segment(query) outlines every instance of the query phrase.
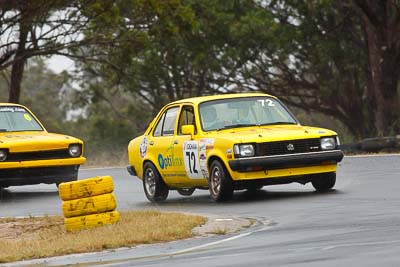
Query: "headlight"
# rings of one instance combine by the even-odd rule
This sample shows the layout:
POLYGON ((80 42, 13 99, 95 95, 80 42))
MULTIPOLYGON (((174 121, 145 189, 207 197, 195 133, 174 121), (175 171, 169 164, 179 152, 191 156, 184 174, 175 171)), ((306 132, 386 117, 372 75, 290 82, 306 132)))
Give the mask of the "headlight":
POLYGON ((331 150, 335 148, 336 146, 335 137, 331 137, 327 138, 321 138, 321 149, 324 150, 331 150))
POLYGON ((73 144, 69 146, 69 153, 71 157, 79 157, 81 154, 82 150, 82 146, 79 144, 73 144))
POLYGON ((234 153, 236 157, 249 157, 254 156, 255 152, 254 150, 254 146, 251 144, 243 144, 239 145, 234 145, 234 153))
POLYGON ((2 150, 4 149, 0 150, 0 161, 5 161, 7 157, 8 153, 7 150, 2 150))

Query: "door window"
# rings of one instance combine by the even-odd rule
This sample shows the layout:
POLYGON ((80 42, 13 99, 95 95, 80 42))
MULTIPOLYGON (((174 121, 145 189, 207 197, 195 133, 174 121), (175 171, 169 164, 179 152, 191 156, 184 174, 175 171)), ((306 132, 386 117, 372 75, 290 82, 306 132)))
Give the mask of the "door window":
POLYGON ((176 123, 177 114, 178 114, 179 107, 175 107, 168 109, 162 116, 157 125, 155 128, 153 135, 156 136, 169 136, 174 134, 175 127, 176 123))
POLYGON ((191 106, 183 106, 180 116, 178 126, 178 135, 182 135, 182 126, 187 125, 194 125, 195 129, 195 135, 196 133, 195 119, 194 112, 194 108, 191 106))

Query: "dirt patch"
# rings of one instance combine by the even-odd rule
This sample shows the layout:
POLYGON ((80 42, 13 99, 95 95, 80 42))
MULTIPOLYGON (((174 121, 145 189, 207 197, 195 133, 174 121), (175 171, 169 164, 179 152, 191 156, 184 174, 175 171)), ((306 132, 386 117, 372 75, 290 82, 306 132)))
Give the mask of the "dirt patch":
POLYGON ((59 226, 63 224, 63 220, 61 219, 53 221, 46 218, 41 219, 37 218, 39 219, 33 221, 29 219, 23 219, 13 220, 9 219, 5 220, 0 220, 0 239, 7 240, 15 240, 21 238, 27 239, 31 239, 37 236, 37 234, 40 230, 47 229, 50 227, 59 226))
POLYGON ((206 224, 200 226, 193 229, 193 233, 197 236, 204 236, 216 234, 225 234, 234 233, 238 232, 244 228, 247 228, 253 225, 255 221, 251 219, 234 217, 228 216, 218 216, 212 215, 208 216, 208 220, 206 224))

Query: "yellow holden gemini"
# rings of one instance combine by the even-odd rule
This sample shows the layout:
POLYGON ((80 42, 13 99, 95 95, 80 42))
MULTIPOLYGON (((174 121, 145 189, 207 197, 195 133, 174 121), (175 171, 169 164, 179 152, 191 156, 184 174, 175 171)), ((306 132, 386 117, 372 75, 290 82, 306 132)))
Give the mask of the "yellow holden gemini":
POLYGON ((331 130, 317 127, 303 126, 279 99, 271 95, 260 93, 240 93, 197 97, 179 100, 165 105, 149 125, 144 134, 131 140, 128 146, 129 165, 127 169, 130 174, 142 180, 145 196, 152 202, 161 202, 167 199, 170 190, 175 190, 183 196, 191 196, 196 189, 208 189, 213 200, 219 202, 231 200, 235 190, 246 190, 253 192, 264 186, 289 183, 312 184, 316 191, 323 192, 329 191, 335 186, 337 165, 344 157, 337 133, 331 130))
POLYGON ((61 199, 65 201, 75 199, 91 197, 95 196, 109 193, 113 192, 114 187, 113 185, 113 181, 111 176, 99 176, 94 178, 59 184, 59 194, 61 199))
POLYGON ((87 198, 84 198, 67 201, 64 201, 62 206, 64 217, 68 218, 71 217, 86 215, 100 213, 107 212, 115 210, 116 206, 116 200, 114 194, 110 193, 109 194, 105 194, 87 198))
POLYGON ((116 223, 119 219, 120 216, 118 211, 112 211, 110 212, 80 216, 68 218, 65 218, 64 221, 67 232, 68 231, 80 230, 86 228, 91 228, 106 225, 112 224, 116 223))

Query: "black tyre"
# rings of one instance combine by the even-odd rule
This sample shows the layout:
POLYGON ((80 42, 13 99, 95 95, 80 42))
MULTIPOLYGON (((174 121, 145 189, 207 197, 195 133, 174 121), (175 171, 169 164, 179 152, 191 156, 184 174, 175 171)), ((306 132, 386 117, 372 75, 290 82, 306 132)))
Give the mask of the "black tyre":
POLYGON ((161 176, 154 165, 150 162, 146 162, 144 166, 143 175, 143 186, 145 194, 149 201, 154 202, 161 202, 167 199, 169 193, 169 189, 168 188, 164 182, 161 176))
POLYGON ((319 192, 324 192, 328 191, 333 188, 336 182, 336 173, 332 172, 330 173, 326 173, 320 174, 314 177, 312 181, 312 184, 315 189, 319 192))
POLYGON ((191 196, 195 190, 195 188, 180 188, 182 189, 177 189, 177 191, 180 195, 185 196, 191 196))
POLYGON ((233 195, 233 184, 229 174, 221 162, 217 160, 215 160, 211 163, 210 170, 209 185, 209 189, 211 197, 214 201, 219 202, 227 201, 231 199, 233 195))

